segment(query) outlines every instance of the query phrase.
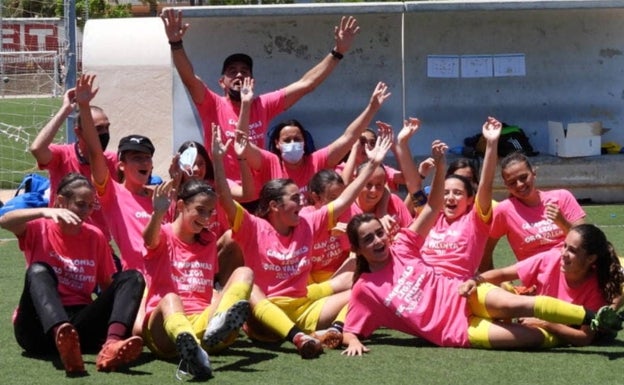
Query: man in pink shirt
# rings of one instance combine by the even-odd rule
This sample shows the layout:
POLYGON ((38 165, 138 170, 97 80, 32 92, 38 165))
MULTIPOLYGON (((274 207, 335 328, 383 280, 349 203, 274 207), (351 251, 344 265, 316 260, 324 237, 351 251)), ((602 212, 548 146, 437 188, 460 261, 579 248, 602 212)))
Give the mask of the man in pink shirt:
MULTIPOLYGON (((204 127, 204 139, 207 148, 211 149, 211 124, 215 122, 220 128, 223 139, 234 138, 240 109, 240 94, 244 77, 252 77, 253 62, 251 57, 245 54, 239 53, 228 56, 224 62, 219 83, 225 95, 221 96, 209 89, 206 85, 194 72, 193 67, 184 50, 182 39, 190 25, 183 23, 181 12, 173 9, 164 9, 161 16, 171 48, 173 61, 182 80, 197 108, 204 127)), ((279 90, 258 96, 253 102, 250 113, 249 128, 249 137, 252 143, 262 148, 264 147, 264 135, 271 120, 278 114, 288 109, 304 96, 316 88, 328 77, 351 46, 355 36, 359 31, 357 20, 352 17, 343 17, 334 32, 335 46, 319 63, 307 72, 298 80, 279 90)), ((230 147, 224 159, 227 178, 236 181, 240 181, 240 169, 234 152, 230 147)))
MULTIPOLYGON (((59 182, 63 177, 72 172, 80 173, 90 179, 91 173, 85 142, 82 138, 82 129, 80 125, 80 119, 76 119, 76 123, 73 129, 77 139, 74 143, 58 144, 52 143, 61 126, 76 108, 75 101, 75 87, 66 91, 60 109, 44 127, 33 141, 29 149, 31 153, 35 158, 39 169, 48 171, 50 182, 50 191, 53 192, 57 189, 59 182)), ((91 111, 106 161, 107 166, 112 176, 116 179, 117 156, 115 152, 105 150, 110 138, 109 133, 110 122, 107 116, 101 108, 96 106, 91 106, 91 111)), ((100 229, 110 243, 111 236, 102 211, 98 204, 87 221, 100 229)), ((55 194, 50 194, 49 207, 54 207, 55 194)))

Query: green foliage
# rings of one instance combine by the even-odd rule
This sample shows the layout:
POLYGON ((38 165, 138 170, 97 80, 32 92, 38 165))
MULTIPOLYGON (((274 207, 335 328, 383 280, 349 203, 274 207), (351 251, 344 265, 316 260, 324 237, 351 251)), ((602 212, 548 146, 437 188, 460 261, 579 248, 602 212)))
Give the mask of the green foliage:
MULTIPOLYGON (((86 16, 90 19, 109 18, 119 18, 132 17, 131 8, 131 4, 115 4, 111 3, 106 0, 76 0, 76 9, 77 25, 81 28, 83 27, 86 21, 86 16), (88 4, 88 11, 87 13, 86 4, 88 4)), ((61 17, 64 15, 64 0, 56 0, 56 16, 61 17)))
POLYGON ((2 9, 2 17, 26 18, 31 17, 55 17, 55 0, 5 0, 0 2, 2 9))

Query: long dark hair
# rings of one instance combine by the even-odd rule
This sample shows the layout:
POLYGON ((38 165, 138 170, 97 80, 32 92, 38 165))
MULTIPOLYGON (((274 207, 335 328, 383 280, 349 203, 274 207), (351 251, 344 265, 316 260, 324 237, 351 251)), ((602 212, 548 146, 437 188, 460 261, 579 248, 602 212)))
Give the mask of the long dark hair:
POLYGON ((303 126, 298 120, 294 119, 289 119, 291 120, 286 120, 279 123, 270 130, 268 134, 267 150, 277 155, 281 160, 281 150, 277 147, 275 143, 278 139, 282 129, 288 126, 294 126, 299 128, 304 139, 304 155, 309 155, 315 151, 315 146, 314 141, 312 136, 303 126))
POLYGON ((613 246, 607 239, 603 231, 593 224, 581 224, 571 228, 570 231, 576 231, 581 237, 581 247, 588 255, 596 255, 595 269, 597 276, 598 284, 607 303, 612 303, 614 299, 622 294, 622 289, 624 282, 624 274, 618 257, 613 246))
MULTIPOLYGON (((352 217, 347 226, 346 232, 351 246, 352 252, 359 248, 359 236, 358 231, 361 225, 375 220, 381 224, 374 214, 366 213, 358 214, 352 217)), ((363 255, 357 253, 356 258, 356 264, 353 279, 353 284, 358 280, 362 273, 369 273, 371 272, 369 264, 363 255)))

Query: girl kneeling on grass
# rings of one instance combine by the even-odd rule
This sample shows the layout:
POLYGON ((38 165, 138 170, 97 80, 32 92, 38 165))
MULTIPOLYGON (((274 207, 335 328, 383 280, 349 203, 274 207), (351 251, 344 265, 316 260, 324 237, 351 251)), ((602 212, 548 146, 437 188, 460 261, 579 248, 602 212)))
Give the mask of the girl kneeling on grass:
POLYGON ((424 240, 442 204, 441 191, 443 187, 444 159, 442 148, 434 146, 433 157, 436 164, 436 171, 429 200, 420 214, 408 228, 402 229, 391 244, 380 222, 371 215, 364 214, 356 216, 350 221, 347 230, 352 249, 357 255, 355 281, 344 326, 344 343, 348 346, 343 353, 350 356, 359 355, 369 350, 360 341, 359 336, 367 337, 380 327, 390 328, 423 338, 436 345, 447 347, 502 348, 523 348, 549 346, 548 335, 537 328, 515 323, 503 323, 495 320, 507 318, 534 317, 550 322, 569 325, 590 325, 594 329, 620 329, 621 321, 609 307, 601 308, 598 313, 548 296, 529 297, 512 294, 477 277, 476 281, 467 281, 477 286, 475 290, 466 290, 466 284, 463 280, 438 274, 434 268, 424 263, 419 252, 424 240))
MULTIPOLYGON (((143 335, 150 350, 158 356, 166 358, 179 355, 181 359, 180 369, 192 375, 196 381, 211 377, 211 368, 206 350, 215 347, 234 332, 236 333, 249 314, 249 298, 253 281, 253 272, 248 268, 242 266, 233 272, 219 296, 213 296, 213 283, 217 262, 217 236, 211 231, 207 230, 217 202, 215 191, 202 180, 190 179, 181 186, 177 194, 175 205, 177 214, 173 223, 162 225, 162 220, 171 205, 173 181, 157 186, 153 198, 154 212, 143 235, 147 251, 145 257, 146 278, 149 286, 146 304, 146 313, 143 335)), ((228 338, 224 346, 233 343, 234 339, 228 338)))
POLYGON ((99 351, 96 362, 97 371, 112 371, 138 358, 142 350, 142 338, 129 336, 138 310, 145 285, 141 274, 134 270, 127 270, 117 274, 106 238, 98 228, 84 222, 92 212, 95 204, 95 191, 89 180, 81 174, 72 173, 63 178, 59 184, 54 208, 34 208, 14 210, 0 217, 0 226, 14 233, 25 256, 27 266, 25 284, 14 318, 15 335, 18 343, 28 354, 43 354, 58 350, 67 375, 81 375, 85 373, 81 350, 99 351), (98 284, 102 293, 94 301, 91 296, 98 284))

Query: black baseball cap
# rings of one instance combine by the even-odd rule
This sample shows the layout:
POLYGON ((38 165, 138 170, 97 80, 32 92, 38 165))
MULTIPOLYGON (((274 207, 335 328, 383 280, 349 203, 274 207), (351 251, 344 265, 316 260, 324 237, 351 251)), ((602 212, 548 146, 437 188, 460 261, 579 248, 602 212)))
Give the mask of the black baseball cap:
POLYGON ((236 53, 229 56, 224 60, 221 74, 223 75, 225 72, 228 66, 229 66, 233 63, 237 62, 241 62, 245 64, 249 67, 250 71, 253 72, 253 62, 252 58, 248 55, 243 53, 236 53))
POLYGON ((155 149, 150 139, 144 136, 140 135, 129 135, 120 139, 118 147, 118 155, 125 151, 137 151, 154 155, 155 149))

